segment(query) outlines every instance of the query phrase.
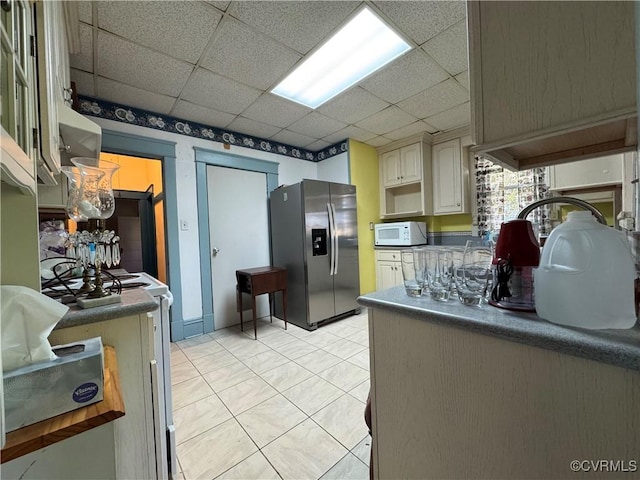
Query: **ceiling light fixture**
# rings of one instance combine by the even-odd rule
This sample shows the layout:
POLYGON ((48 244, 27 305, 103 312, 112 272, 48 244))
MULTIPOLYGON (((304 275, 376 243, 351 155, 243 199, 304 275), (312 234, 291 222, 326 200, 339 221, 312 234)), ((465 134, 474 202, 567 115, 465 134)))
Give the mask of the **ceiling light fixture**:
POLYGON ((367 6, 270 92, 314 109, 411 49, 410 45, 406 42, 368 8, 367 6))

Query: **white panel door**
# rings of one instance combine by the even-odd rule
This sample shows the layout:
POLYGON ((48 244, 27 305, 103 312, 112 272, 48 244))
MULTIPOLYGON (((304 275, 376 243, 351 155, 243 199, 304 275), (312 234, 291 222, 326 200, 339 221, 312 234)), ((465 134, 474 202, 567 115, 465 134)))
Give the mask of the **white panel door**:
MULTIPOLYGON (((211 252, 212 286, 214 325, 215 330, 239 324, 239 315, 236 311, 236 270, 270 265, 266 174, 215 166, 208 166, 207 171, 210 246, 216 253, 211 252)), ((269 315, 268 295, 257 296, 257 318, 269 315)), ((249 321, 252 317, 249 295, 245 295, 245 304, 249 309, 246 313, 245 319, 249 321)))

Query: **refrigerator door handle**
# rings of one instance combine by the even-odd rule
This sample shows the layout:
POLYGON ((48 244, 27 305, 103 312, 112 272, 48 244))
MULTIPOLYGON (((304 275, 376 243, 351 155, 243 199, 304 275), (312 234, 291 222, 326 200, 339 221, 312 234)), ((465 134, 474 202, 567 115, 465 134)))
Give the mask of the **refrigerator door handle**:
POLYGON ((338 274, 339 253, 338 242, 338 234, 336 226, 336 217, 335 206, 332 202, 331 204, 333 223, 333 237, 335 249, 334 258, 334 275, 338 274))
POLYGON ((332 205, 330 203, 326 203, 329 220, 329 224, 330 246, 330 275, 332 276, 336 273, 334 272, 335 266, 335 255, 336 251, 335 249, 336 245, 335 244, 334 221, 332 205))

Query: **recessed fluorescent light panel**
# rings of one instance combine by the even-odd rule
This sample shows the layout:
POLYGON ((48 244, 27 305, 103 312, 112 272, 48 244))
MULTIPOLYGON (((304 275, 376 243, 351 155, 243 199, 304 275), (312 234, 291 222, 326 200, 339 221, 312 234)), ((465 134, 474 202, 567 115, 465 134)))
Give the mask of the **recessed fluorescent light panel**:
POLYGON ((409 50, 411 46, 407 43, 369 9, 365 8, 272 90, 273 93, 314 109, 409 50))

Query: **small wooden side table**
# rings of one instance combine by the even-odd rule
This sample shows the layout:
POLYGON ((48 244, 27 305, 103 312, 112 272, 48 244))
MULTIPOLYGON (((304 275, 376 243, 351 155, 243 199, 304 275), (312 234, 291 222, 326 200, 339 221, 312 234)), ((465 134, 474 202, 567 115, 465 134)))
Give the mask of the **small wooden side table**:
POLYGON ((237 289, 237 308, 240 313, 241 330, 244 331, 243 322, 242 293, 246 293, 252 295, 252 305, 254 329, 254 336, 257 340, 256 302, 255 297, 265 293, 269 295, 269 309, 271 323, 273 315, 273 297, 275 292, 282 291, 283 309, 283 319, 285 323, 285 331, 287 328, 286 311, 287 297, 287 271, 283 268, 267 266, 248 269, 236 270, 237 289))

